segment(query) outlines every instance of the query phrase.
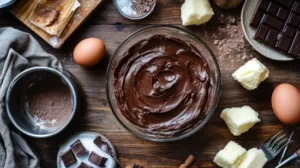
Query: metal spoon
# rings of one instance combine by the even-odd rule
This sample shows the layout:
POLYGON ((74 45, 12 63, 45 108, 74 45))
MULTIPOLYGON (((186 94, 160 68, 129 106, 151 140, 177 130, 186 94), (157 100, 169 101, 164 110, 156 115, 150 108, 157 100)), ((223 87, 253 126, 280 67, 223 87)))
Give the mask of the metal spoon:
POLYGON ((291 161, 295 159, 300 157, 300 149, 298 149, 295 153, 288 158, 276 167, 277 168, 281 168, 282 167, 291 161))

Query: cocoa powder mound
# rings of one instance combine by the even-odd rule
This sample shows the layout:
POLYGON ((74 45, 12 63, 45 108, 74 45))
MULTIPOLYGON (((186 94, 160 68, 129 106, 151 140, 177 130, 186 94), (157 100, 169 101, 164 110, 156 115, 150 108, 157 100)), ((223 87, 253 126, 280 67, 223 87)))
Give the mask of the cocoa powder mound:
POLYGON ((38 80, 32 84, 30 86, 26 91, 26 98, 28 106, 28 111, 30 115, 37 124, 49 127, 55 127, 60 125, 64 123, 68 119, 70 115, 72 110, 70 89, 64 84, 62 82, 58 76, 50 75, 45 78, 38 80))
POLYGON ((135 12, 136 10, 137 15, 140 16, 141 16, 149 12, 152 8, 156 0, 133 0, 132 3, 133 1, 132 7, 135 12))

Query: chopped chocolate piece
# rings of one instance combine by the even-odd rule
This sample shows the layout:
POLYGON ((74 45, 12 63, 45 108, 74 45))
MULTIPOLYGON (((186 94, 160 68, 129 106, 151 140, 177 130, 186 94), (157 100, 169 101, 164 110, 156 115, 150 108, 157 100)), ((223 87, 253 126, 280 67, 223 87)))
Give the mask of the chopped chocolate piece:
POLYGON ((292 11, 297 13, 300 14, 300 2, 296 1, 295 0, 293 7, 292 6, 292 11))
POLYGON ((267 0, 260 0, 259 4, 259 8, 265 10, 266 10, 269 5, 269 2, 271 1, 267 0))
POLYGON ((277 37, 279 33, 279 31, 274 30, 270 30, 267 35, 267 36, 265 40, 267 44, 274 47, 277 41, 277 37))
POLYGON ((105 164, 107 160, 107 158, 103 157, 100 156, 93 152, 90 154, 90 155, 88 160, 92 163, 96 165, 102 167, 100 166, 105 166, 105 164))
POLYGON ((271 28, 268 26, 264 24, 261 24, 258 30, 255 35, 255 39, 262 41, 264 41, 267 35, 267 34, 271 28))
POLYGON ((288 18, 286 23, 296 27, 298 26, 300 22, 300 18, 297 14, 291 13, 290 14, 288 18))
POLYGON ((269 3, 267 10, 267 12, 271 14, 276 16, 277 13, 280 7, 280 6, 275 3, 271 2, 272 3, 269 3))
POLYGON ((257 13, 252 17, 250 25, 254 27, 257 27, 259 24, 264 14, 262 11, 257 11, 259 12, 255 12, 257 13))
POLYGON ((254 38, 259 41, 263 43, 267 44, 276 49, 280 51, 290 55, 295 58, 300 58, 300 0, 260 0, 253 15, 251 19, 250 25, 257 29, 254 38))
POLYGON ((297 30, 291 26, 287 25, 286 24, 282 31, 284 33, 288 36, 292 38, 295 36, 297 30))
POLYGON ((101 138, 103 137, 99 136, 94 139, 94 144, 100 148, 102 150, 110 155, 110 156, 115 157, 114 153, 112 149, 108 143, 103 139, 101 138))
POLYGON ((71 147, 71 148, 76 155, 78 157, 79 157, 87 153, 87 151, 83 145, 80 140, 78 140, 72 144, 71 147))
POLYGON ((293 4, 294 0, 274 0, 274 1, 283 6, 286 8, 290 9, 293 4))
POLYGON ((264 15, 263 18, 262 22, 267 24, 276 29, 281 30, 284 24, 285 23, 280 20, 270 15, 264 15))
POLYGON ((278 37, 278 41, 275 47, 280 50, 284 52, 288 52, 289 49, 292 42, 292 39, 282 34, 279 34, 278 37))
POLYGON ((62 161, 66 167, 67 167, 76 162, 77 161, 72 151, 71 150, 70 148, 69 150, 64 153, 60 156, 62 161))
POLYGON ((79 168, 92 168, 86 164, 87 163, 82 162, 81 163, 78 167, 79 168))
POLYGON ((287 16, 288 18, 289 12, 289 11, 281 7, 278 11, 277 16, 279 19, 286 20, 287 16))
POLYGON ((300 31, 297 31, 296 35, 292 43, 291 47, 289 51, 289 54, 293 55, 294 57, 299 58, 300 56, 300 31))

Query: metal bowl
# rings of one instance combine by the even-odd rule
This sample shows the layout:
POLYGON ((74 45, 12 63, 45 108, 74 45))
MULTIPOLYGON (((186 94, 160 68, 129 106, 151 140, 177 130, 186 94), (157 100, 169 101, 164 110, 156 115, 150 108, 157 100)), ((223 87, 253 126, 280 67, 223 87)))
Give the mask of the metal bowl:
POLYGON ((75 113, 79 106, 78 88, 72 75, 68 72, 64 70, 57 70, 52 68, 44 67, 35 67, 26 70, 17 75, 10 84, 6 94, 6 106, 7 114, 11 122, 18 130, 27 135, 32 137, 41 138, 45 138, 53 136, 57 134, 67 127, 67 126, 71 121, 75 114, 75 113), (49 75, 54 75, 58 77, 61 81, 61 83, 65 85, 70 89, 72 106, 72 110, 67 120, 57 126, 47 126, 41 125, 35 121, 31 115, 29 115, 29 112, 25 98, 25 93, 27 88, 33 83, 37 80, 42 80, 49 75))

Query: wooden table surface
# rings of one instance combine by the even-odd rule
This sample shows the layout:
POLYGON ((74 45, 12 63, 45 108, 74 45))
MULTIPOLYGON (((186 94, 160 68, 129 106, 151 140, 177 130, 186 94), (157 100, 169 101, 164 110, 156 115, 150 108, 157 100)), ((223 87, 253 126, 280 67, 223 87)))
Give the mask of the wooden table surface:
MULTIPOLYGON (((300 62, 276 62, 263 57, 256 52, 245 42, 239 30, 232 31, 232 29, 239 29, 239 18, 241 10, 223 11, 213 6, 216 14, 207 25, 187 27, 204 40, 213 51, 218 58, 222 74, 222 96, 216 112, 205 127, 194 135, 181 141, 168 143, 159 143, 149 142, 138 138, 123 128, 114 117, 108 104, 105 86, 107 65, 115 50, 118 46, 128 35, 141 28, 149 25, 164 24, 171 24, 181 26, 180 9, 183 0, 158 0, 157 6, 153 14, 146 19, 139 21, 131 21, 124 18, 118 13, 111 0, 106 0, 67 41, 63 48, 59 50, 55 50, 16 19, 10 14, 0 17, 0 27, 10 26, 32 34, 38 40, 45 50, 57 56, 67 70, 71 71, 78 79, 83 89, 82 101, 84 105, 70 126, 62 133, 52 138, 44 139, 37 139, 26 137, 29 143, 34 147, 41 158, 41 166, 47 168, 56 167, 56 156, 59 144, 73 134, 80 131, 94 131, 102 134, 112 141, 116 148, 121 162, 125 165, 137 163, 149 168, 176 168, 186 159, 189 154, 193 154, 197 158, 192 168, 206 168, 217 167, 212 161, 217 152, 221 149, 232 139, 248 149, 257 146, 274 133, 284 127, 273 114, 270 101, 271 94, 275 86, 283 82, 291 83, 300 88, 300 62), (248 132, 238 137, 234 137, 229 131, 223 120, 219 116, 223 108, 243 105, 249 105, 260 113, 261 122, 248 132), (103 61, 96 68, 87 69, 75 64, 71 54, 77 42, 89 37, 95 37, 103 39, 107 47, 107 53, 103 61), (258 89, 250 92, 241 87, 231 76, 234 71, 252 57, 256 57, 270 69, 270 77, 260 85, 258 89), (236 45, 236 39, 240 39, 241 45, 236 45), (222 41, 222 44, 217 44, 222 41)), ((300 138, 299 127, 297 127, 293 142, 289 149, 288 154, 290 154, 300 147, 300 138)), ((286 167, 294 168, 300 166, 300 159, 286 167)), ((278 158, 264 167, 273 168, 278 160, 278 158)))

